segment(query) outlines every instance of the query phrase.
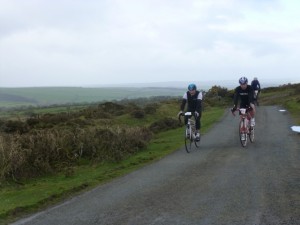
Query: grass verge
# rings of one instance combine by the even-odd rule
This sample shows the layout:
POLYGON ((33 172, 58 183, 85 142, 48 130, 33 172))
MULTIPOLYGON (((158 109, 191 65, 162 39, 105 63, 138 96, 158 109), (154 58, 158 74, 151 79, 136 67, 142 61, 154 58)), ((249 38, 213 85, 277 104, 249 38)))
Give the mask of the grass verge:
MULTIPOLYGON (((105 163, 98 165, 86 165, 70 169, 72 170, 71 175, 66 176, 66 172, 52 176, 26 181, 22 184, 10 183, 0 183, 0 224, 6 224, 17 219, 25 215, 45 208, 72 196, 88 190, 98 185, 109 181, 114 178, 127 174, 150 163, 160 159, 166 155, 182 147, 183 145, 183 128, 180 128, 160 133, 155 136, 146 149, 118 163, 105 163)), ((224 113, 224 108, 210 108, 203 112, 202 121, 202 127, 201 132, 205 134, 211 126, 221 118, 224 113)))

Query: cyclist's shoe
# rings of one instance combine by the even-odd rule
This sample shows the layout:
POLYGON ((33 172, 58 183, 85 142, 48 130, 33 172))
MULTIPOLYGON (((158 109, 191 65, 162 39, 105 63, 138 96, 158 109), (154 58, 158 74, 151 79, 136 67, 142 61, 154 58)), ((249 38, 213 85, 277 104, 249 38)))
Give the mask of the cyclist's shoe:
POLYGON ((246 134, 242 134, 241 137, 242 142, 243 141, 246 140, 246 134))
POLYGON ((196 133, 195 137, 195 141, 198 141, 196 142, 200 141, 200 134, 198 133, 196 133))
POLYGON ((255 118, 251 118, 250 126, 254 127, 255 125, 255 118))

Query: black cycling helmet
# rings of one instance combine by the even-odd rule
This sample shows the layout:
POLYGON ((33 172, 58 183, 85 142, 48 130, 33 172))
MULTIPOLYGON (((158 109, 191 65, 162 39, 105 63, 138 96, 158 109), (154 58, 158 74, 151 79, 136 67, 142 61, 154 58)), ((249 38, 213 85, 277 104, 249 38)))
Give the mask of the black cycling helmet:
POLYGON ((189 92, 190 91, 198 89, 197 88, 195 84, 189 84, 188 87, 189 92))
POLYGON ((239 83, 242 85, 247 84, 248 83, 248 79, 246 77, 242 77, 239 79, 239 83))

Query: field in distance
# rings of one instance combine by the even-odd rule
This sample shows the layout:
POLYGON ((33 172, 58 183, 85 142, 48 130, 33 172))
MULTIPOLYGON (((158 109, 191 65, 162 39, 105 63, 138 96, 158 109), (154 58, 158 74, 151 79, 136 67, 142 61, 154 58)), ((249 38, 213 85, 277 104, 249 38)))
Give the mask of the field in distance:
POLYGON ((30 88, 0 88, 0 107, 10 108, 15 107, 26 106, 33 105, 31 106, 51 105, 55 104, 78 103, 87 103, 96 102, 139 98, 157 96, 182 96, 186 88, 179 89, 181 88, 149 87, 138 88, 136 87, 100 87, 94 88, 72 87, 32 87, 30 88))

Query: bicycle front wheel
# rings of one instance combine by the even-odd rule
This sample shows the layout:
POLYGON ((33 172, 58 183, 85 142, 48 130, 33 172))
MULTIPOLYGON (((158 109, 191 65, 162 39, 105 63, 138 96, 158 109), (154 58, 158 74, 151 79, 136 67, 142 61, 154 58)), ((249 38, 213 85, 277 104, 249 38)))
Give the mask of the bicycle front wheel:
POLYGON ((239 124, 239 134, 241 145, 244 147, 246 147, 247 143, 247 134, 246 130, 245 121, 243 120, 241 120, 239 124))
POLYGON ((185 132, 184 137, 185 135, 185 148, 188 154, 189 153, 190 153, 192 149, 192 142, 193 142, 191 129, 186 129, 185 132))

